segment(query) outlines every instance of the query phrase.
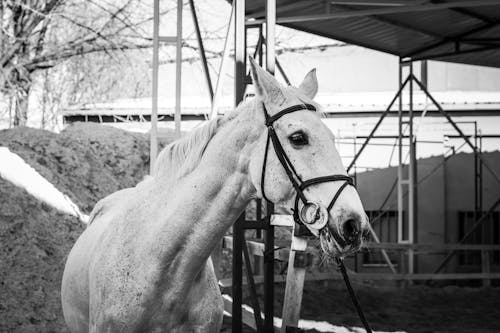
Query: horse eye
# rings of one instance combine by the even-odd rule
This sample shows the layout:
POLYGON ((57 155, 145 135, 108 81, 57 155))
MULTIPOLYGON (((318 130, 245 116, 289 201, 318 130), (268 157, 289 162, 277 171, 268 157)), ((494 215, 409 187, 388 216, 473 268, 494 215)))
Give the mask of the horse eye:
POLYGON ((304 132, 300 131, 299 131, 294 133, 289 136, 289 139, 292 144, 296 146, 303 146, 308 144, 308 138, 307 136, 304 132))

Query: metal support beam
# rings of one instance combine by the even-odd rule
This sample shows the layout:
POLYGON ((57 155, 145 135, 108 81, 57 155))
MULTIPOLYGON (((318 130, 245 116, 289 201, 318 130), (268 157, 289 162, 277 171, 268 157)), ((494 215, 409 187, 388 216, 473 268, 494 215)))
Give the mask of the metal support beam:
MULTIPOLYGON (((272 226, 270 222, 271 216, 274 212, 274 205, 268 201, 266 212, 269 224, 265 233, 265 248, 267 254, 264 259, 264 286, 265 290, 264 309, 265 317, 264 328, 264 332, 274 332, 274 326, 273 322, 274 314, 274 237, 274 226, 272 226)), ((266 34, 265 38, 266 52, 266 67, 267 71, 274 75, 275 71, 275 62, 276 58, 275 51, 275 37, 276 15, 276 0, 268 0, 266 3, 266 34)))
MULTIPOLYGON (((449 115, 441 106, 429 92, 427 89, 417 78, 413 77, 413 78, 422 91, 424 92, 436 107, 438 110, 447 120, 457 132, 465 141, 470 148, 476 153, 476 148, 471 142, 469 137, 464 134, 463 132, 453 120, 449 115)), ((487 168, 496 180, 496 181, 500 183, 500 178, 493 170, 489 165, 489 163, 479 154, 479 158, 484 166, 487 168)))
POLYGON ((226 67, 229 59, 231 43, 230 40, 232 37, 234 30, 234 21, 236 1, 233 1, 233 3, 225 40, 223 52, 219 68, 214 96, 212 102, 211 108, 210 119, 214 119, 217 115, 219 99, 222 92, 222 88, 225 76, 226 67))
POLYGON ((203 42, 202 38, 195 6, 194 4, 194 0, 189 0, 190 7, 192 15, 199 48, 200 57, 202 61, 203 68, 206 80, 207 86, 211 102, 213 101, 214 95, 209 69, 203 42))
MULTIPOLYGON (((244 99, 246 63, 246 39, 244 20, 245 22, 245 0, 234 0, 233 5, 235 30, 235 40, 234 44, 235 50, 234 94, 235 98, 234 102, 235 107, 244 99)), ((232 291, 233 295, 232 314, 232 333, 242 333, 242 248, 244 240, 244 234, 245 212, 238 219, 233 228, 233 287, 232 291)))
MULTIPOLYGON (((486 24, 482 24, 479 26, 466 32, 461 33, 454 36, 442 39, 442 40, 417 49, 409 53, 402 56, 402 58, 411 58, 414 60, 422 60, 417 57, 417 55, 434 49, 451 42, 458 42, 464 38, 470 35, 484 31, 492 28, 500 24, 500 22, 491 22, 486 24)), ((478 51, 473 51, 476 52, 478 51)))
POLYGON ((366 147, 380 125, 386 116, 387 116, 395 102, 398 98, 400 95, 402 90, 406 85, 409 82, 410 78, 408 77, 403 84, 402 84, 392 100, 389 105, 386 109, 382 114, 376 124, 363 144, 347 168, 347 172, 349 172, 355 164, 357 160, 363 151, 366 147))
POLYGON ((174 118, 175 124, 175 134, 178 139, 181 135, 181 86, 182 56, 182 24, 183 4, 183 0, 177 0, 177 24, 176 33, 177 37, 176 48, 176 74, 175 97, 175 114, 174 118))
POLYGON ((235 0, 235 20, 235 42, 234 46, 235 50, 235 107, 242 101, 244 97, 245 85, 246 61, 246 54, 245 27, 244 23, 245 17, 245 0, 235 0))
MULTIPOLYGON (((410 80, 409 85, 409 120, 408 118, 409 126, 409 152, 410 158, 409 167, 408 202, 408 240, 410 244, 414 244, 416 240, 417 220, 417 216, 418 212, 417 207, 417 186, 416 182, 417 174, 416 142, 414 132, 413 96, 414 90, 413 80, 410 80)), ((415 266, 414 257, 414 250, 408 250, 408 273, 413 275, 415 266)), ((410 77, 413 77, 413 63, 409 64, 410 77)))
POLYGON ((266 3, 266 22, 265 20, 266 26, 266 67, 267 71, 274 75, 275 71, 275 61, 276 57, 275 52, 275 37, 276 15, 276 0, 267 0, 266 3))
POLYGON ((233 226, 233 246, 232 269, 233 267, 232 276, 232 295, 233 299, 232 308, 232 333, 242 333, 242 302, 243 304, 242 289, 243 280, 242 271, 243 265, 242 256, 244 241, 244 230, 243 225, 245 221, 244 213, 243 215, 241 215, 233 226))
POLYGON ((153 68, 152 79, 152 103, 151 118, 150 141, 150 174, 152 174, 154 169, 155 164, 158 151, 157 136, 157 125, 158 103, 158 89, 159 55, 159 0, 154 0, 153 31, 153 55, 152 64, 153 68))
MULTIPOLYGON (((487 45, 489 46, 477 47, 472 49, 462 50, 459 49, 451 52, 448 52, 435 54, 419 56, 410 57, 403 60, 403 63, 407 63, 415 61, 424 60, 429 60, 436 59, 458 55, 459 55, 482 52, 493 50, 500 49, 500 45, 487 45)), ((460 45, 460 43, 457 44, 460 45)))

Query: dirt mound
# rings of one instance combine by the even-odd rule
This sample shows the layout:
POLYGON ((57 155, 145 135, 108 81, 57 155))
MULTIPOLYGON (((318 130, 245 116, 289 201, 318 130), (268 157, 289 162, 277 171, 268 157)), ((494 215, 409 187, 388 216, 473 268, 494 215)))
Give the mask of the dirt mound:
POLYGON ((69 196, 84 212, 89 213, 98 200, 122 188, 133 186, 144 177, 148 170, 149 164, 149 144, 145 136, 124 131, 110 127, 91 124, 76 124, 69 127, 60 134, 29 128, 17 128, 0 132, 0 143, 21 157, 58 189, 69 196))
POLYGON ((65 326, 63 321, 60 300, 60 285, 65 259, 71 247, 84 228, 77 218, 59 212, 34 198, 23 190, 0 178, 0 260, 1 264, 0 275, 0 332, 63 332, 65 326))
MULTIPOLYGON (((60 283, 67 254, 84 228, 76 218, 60 213, 51 207, 39 201, 23 190, 0 178, 0 332, 66 332, 60 304, 60 283)), ((0 131, 0 145, 8 147, 11 151, 17 154, 61 191, 70 197, 84 213, 89 213, 97 201, 109 194, 123 188, 133 186, 145 176, 149 169, 149 142, 145 135, 135 134, 107 126, 80 123, 70 126, 60 134, 29 128, 19 128, 0 131)), ((168 137, 161 146, 172 139, 168 137)))

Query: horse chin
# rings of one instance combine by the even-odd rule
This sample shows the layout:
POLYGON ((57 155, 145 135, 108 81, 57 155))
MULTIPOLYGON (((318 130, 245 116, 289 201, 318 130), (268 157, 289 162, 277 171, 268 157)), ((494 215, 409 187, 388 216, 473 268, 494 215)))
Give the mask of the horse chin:
POLYGON ((324 227, 320 232, 319 238, 320 244, 321 249, 328 259, 333 259, 342 258, 348 256, 357 252, 361 249, 362 245, 362 239, 355 243, 347 245, 343 247, 337 242, 333 236, 334 231, 329 227, 324 227))

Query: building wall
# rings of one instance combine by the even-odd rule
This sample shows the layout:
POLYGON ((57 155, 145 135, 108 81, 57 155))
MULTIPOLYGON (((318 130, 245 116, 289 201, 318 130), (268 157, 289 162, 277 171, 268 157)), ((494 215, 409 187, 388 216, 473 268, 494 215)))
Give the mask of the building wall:
MULTIPOLYGON (((458 215, 460 211, 474 211, 474 159, 472 154, 460 153, 446 160, 441 156, 432 157, 418 160, 417 177, 420 183, 417 192, 418 222, 416 233, 416 242, 440 244, 447 242, 453 243, 458 241, 459 237, 458 215)), ((397 167, 393 167, 361 173, 357 177, 358 189, 366 211, 378 211, 397 177, 397 167)), ((493 175, 483 166, 483 210, 486 211, 500 196, 500 185, 493 175)), ((432 272, 444 258, 444 254, 418 255, 417 266, 417 272, 432 272)), ((500 177, 500 152, 483 153, 483 157, 496 174, 500 177)), ((397 210, 396 189, 387 202, 385 209, 397 210)), ((458 261, 454 260, 449 264, 448 270, 453 271, 457 270, 458 261)), ((500 211, 500 207, 495 210, 500 211)))

